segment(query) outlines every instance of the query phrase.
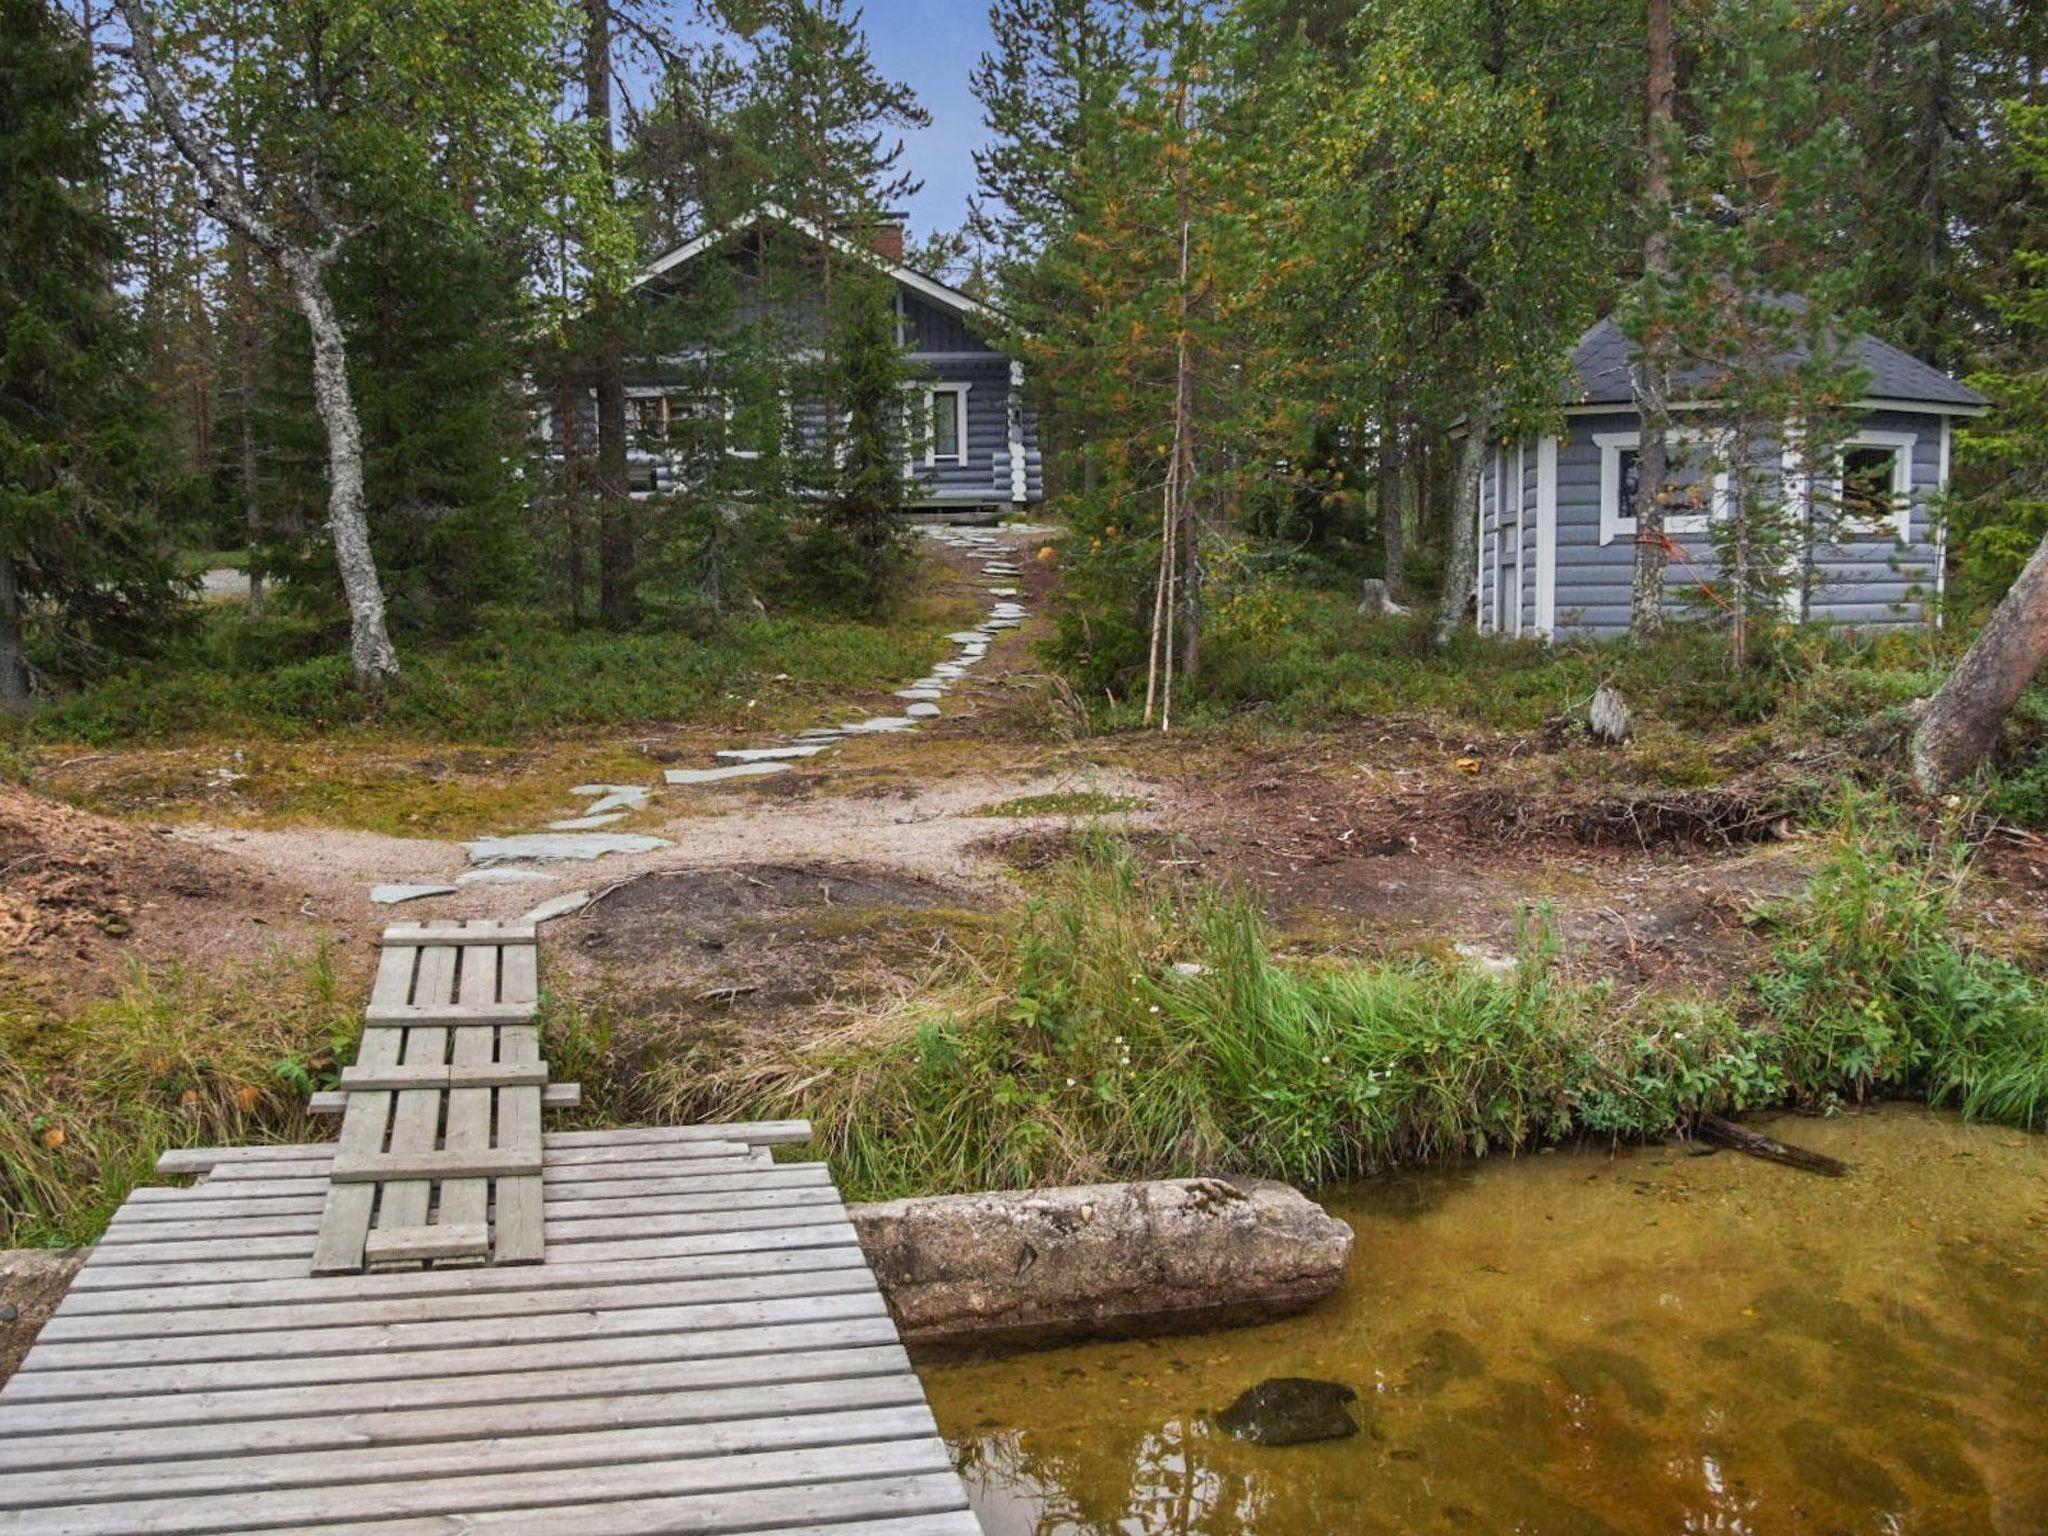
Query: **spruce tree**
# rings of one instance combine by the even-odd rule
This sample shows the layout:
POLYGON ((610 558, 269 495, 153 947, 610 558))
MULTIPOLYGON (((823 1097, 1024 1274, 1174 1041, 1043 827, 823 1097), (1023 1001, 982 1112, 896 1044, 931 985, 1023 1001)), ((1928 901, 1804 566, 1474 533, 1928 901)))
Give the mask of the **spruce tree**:
POLYGON ((84 670, 111 652, 135 647, 162 629, 175 604, 171 560, 158 518, 160 441, 143 380, 139 334, 112 284, 122 245, 106 205, 105 119, 95 104, 95 82, 87 49, 70 20, 45 0, 0 0, 0 707, 20 711, 32 700, 32 654, 35 669, 84 670))
POLYGON ((875 65, 856 10, 849 13, 842 0, 769 0, 755 40, 758 92, 738 114, 737 133, 761 169, 759 192, 827 238, 809 240, 771 231, 760 245, 764 324, 784 330, 785 355, 810 361, 791 370, 790 391, 810 421, 792 461, 798 505, 808 510, 801 545, 819 597, 860 611, 887 602, 906 568, 909 547, 900 514, 910 495, 903 399, 912 379, 895 336, 895 284, 877 277, 871 258, 841 249, 841 242, 869 247, 921 183, 902 166, 902 131, 930 121, 908 86, 886 79, 875 65))

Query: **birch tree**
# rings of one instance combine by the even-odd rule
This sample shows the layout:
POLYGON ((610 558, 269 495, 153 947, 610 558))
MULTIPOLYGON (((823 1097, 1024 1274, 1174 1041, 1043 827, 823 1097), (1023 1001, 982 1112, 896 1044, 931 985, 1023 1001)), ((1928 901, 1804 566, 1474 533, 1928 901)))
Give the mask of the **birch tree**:
POLYGON ((125 52, 149 109, 194 175, 209 211, 277 272, 311 336, 311 383, 326 443, 328 529, 350 614, 352 664, 359 680, 378 684, 400 676, 366 514, 362 431, 350 378, 350 341, 332 293, 332 268, 354 239, 427 189, 460 183, 492 218, 537 218, 547 202, 533 172, 564 160, 544 146, 559 135, 551 112, 569 18, 558 0, 432 0, 398 9, 369 0, 278 0, 254 6, 235 0, 114 0, 130 34, 125 52), (227 149, 229 114, 239 112, 257 149, 247 166, 227 149), (221 63, 229 37, 237 44, 232 63, 221 63))

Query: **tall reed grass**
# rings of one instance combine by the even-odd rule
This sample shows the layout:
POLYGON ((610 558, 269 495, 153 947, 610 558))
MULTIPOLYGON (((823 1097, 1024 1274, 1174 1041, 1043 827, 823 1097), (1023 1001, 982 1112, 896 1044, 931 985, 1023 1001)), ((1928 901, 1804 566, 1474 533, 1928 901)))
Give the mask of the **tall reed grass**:
POLYGON ((118 994, 67 1014, 19 987, 0 987, 0 1246, 75 1245, 92 1241, 132 1186, 151 1179, 157 1155, 171 1147, 314 1139, 323 1134, 305 1113, 307 1093, 329 1083, 336 1060, 350 1050, 360 1006, 354 983, 339 980, 329 951, 305 959, 275 958, 211 973, 183 967, 133 968, 118 994))

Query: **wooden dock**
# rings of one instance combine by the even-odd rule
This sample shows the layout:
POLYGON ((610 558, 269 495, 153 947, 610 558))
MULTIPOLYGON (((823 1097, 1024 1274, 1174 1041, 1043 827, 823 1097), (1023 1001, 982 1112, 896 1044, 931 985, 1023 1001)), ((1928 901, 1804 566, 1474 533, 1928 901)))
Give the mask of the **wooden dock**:
MULTIPOLYGON (((337 1160, 387 1154, 385 1146, 272 1146, 168 1154, 164 1171, 202 1174, 191 1188, 139 1188, 122 1207, 19 1371, 0 1391, 0 1533, 73 1536, 214 1532, 530 1533, 543 1536, 745 1532, 781 1536, 979 1536, 960 1482, 826 1167, 772 1162, 771 1147, 809 1138, 801 1122, 541 1135, 539 1173, 505 1172, 483 1205, 467 1192, 501 1128, 485 1139, 445 1101, 438 1134, 418 1137, 401 1172, 419 1174, 458 1131, 472 1142, 420 1193, 405 1192, 387 1230, 403 1235, 391 1262, 380 1262, 373 1225, 346 1218, 368 1250, 349 1272, 314 1272, 336 1197, 377 1181, 335 1178, 337 1160), (516 1235, 546 1232, 538 1262, 494 1263, 474 1243, 478 1224, 504 1231, 503 1192, 531 1177, 537 1207, 516 1235), (445 1224, 450 1253, 438 1254, 427 1234, 445 1224)), ((393 1068, 453 1066, 424 1058, 368 1061, 362 1093, 396 1103, 415 1093, 542 1092, 531 1070, 505 1085, 385 1083, 393 1068)))

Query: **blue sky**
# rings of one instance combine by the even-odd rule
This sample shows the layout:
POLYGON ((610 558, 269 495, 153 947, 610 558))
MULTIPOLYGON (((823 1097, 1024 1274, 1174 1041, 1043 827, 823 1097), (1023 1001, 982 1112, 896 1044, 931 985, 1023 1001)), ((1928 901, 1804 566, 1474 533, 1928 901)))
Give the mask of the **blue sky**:
POLYGON ((876 66, 890 78, 910 84, 933 119, 930 128, 906 136, 905 164, 926 183, 909 207, 916 236, 961 224, 975 182, 971 154, 984 136, 979 107, 968 86, 969 71, 990 42, 985 0, 866 0, 865 21, 876 66))

